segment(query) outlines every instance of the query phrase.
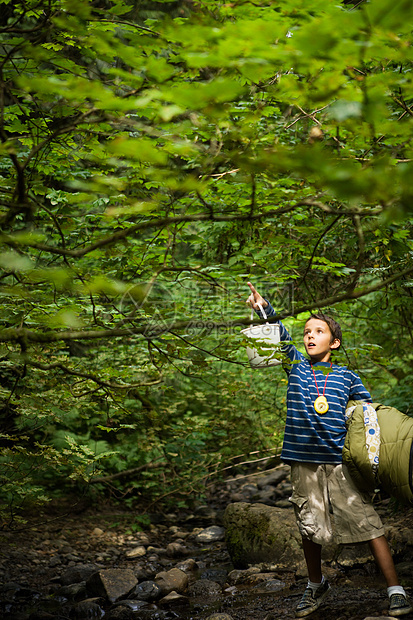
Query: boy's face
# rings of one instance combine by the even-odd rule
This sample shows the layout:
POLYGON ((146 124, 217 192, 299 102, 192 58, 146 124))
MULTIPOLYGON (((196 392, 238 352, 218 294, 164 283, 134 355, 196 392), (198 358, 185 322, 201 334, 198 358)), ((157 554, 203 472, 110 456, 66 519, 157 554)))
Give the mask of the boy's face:
POLYGON ((307 353, 313 362, 324 362, 329 361, 332 349, 337 349, 340 345, 340 339, 333 339, 332 334, 328 325, 326 322, 320 319, 311 318, 305 323, 304 334, 304 343, 307 353))

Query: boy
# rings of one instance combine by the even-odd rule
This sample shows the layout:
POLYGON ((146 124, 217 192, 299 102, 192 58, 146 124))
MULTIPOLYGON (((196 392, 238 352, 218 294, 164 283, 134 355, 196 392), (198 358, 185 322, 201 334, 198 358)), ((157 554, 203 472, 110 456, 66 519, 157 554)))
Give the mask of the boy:
MULTIPOLYGON (((321 566, 321 554, 322 544, 332 539, 332 532, 329 511, 330 503, 333 509, 337 543, 345 544, 368 541, 374 557, 385 578, 390 601, 389 615, 396 617, 410 613, 413 609, 407 600, 405 591, 399 584, 393 561, 380 518, 374 509, 370 500, 359 492, 352 481, 347 469, 342 463, 342 450, 346 434, 345 409, 349 399, 371 402, 371 398, 357 374, 344 367, 334 365, 330 360, 332 351, 339 349, 342 339, 341 328, 335 320, 323 314, 314 314, 307 320, 304 330, 304 344, 309 360, 292 344, 290 335, 280 321, 281 342, 286 342, 283 349, 292 363, 288 370, 287 415, 281 458, 291 466, 291 479, 293 490, 290 500, 293 504, 302 540, 304 554, 308 571, 308 585, 296 609, 296 617, 304 617, 315 611, 327 595, 330 586, 323 576, 321 566)), ((276 313, 270 304, 248 283, 251 293, 246 302, 260 314, 259 303, 264 308, 268 318, 274 317, 276 313)))

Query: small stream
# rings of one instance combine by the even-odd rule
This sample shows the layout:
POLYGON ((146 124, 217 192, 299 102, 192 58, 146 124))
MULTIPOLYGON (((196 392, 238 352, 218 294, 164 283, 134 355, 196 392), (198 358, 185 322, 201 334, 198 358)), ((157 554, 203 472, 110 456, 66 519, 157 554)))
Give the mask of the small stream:
MULTIPOLYGON (((112 564, 108 556, 105 567, 112 566, 120 570, 133 571, 143 577, 152 577, 161 570, 167 571, 190 560, 195 562, 196 568, 189 575, 189 585, 185 593, 174 600, 140 601, 130 596, 114 603, 88 593, 85 580, 63 585, 67 570, 50 577, 50 570, 38 563, 33 564, 39 569, 31 573, 35 586, 29 585, 27 577, 29 566, 25 566, 24 577, 3 583, 0 587, 2 618, 6 620, 85 620, 89 619, 122 620, 271 620, 278 618, 295 618, 294 610, 306 585, 306 577, 292 572, 262 571, 258 568, 245 571, 235 571, 228 556, 224 542, 215 542, 192 550, 184 560, 171 559, 159 552, 166 547, 152 545, 151 555, 136 562, 125 562, 120 555, 112 564), (158 548, 158 555, 153 552, 153 548, 158 548)), ((383 580, 377 573, 373 562, 344 571, 334 566, 324 567, 333 586, 331 595, 319 610, 312 615, 313 620, 320 620, 330 616, 336 620, 363 620, 368 617, 386 614, 387 600, 383 580)), ((22 562, 24 556, 30 561, 36 560, 34 551, 20 549, 13 554, 22 562)), ((47 538, 42 544, 36 544, 38 550, 54 542, 47 538)), ((80 565, 73 558, 67 562, 73 564, 71 569, 80 565)), ((410 578, 410 591, 413 584, 410 578)))
MULTIPOLYGON (((133 513, 101 509, 87 510, 77 515, 69 515, 56 519, 45 518, 36 526, 21 531, 0 533, 0 618, 7 620, 221 620, 261 620, 292 619, 307 582, 304 563, 290 570, 268 565, 253 566, 246 570, 234 569, 226 547, 222 525, 222 507, 230 501, 256 501, 257 483, 243 477, 237 486, 226 486, 221 496, 215 493, 216 507, 207 506, 191 514, 154 515, 149 530, 140 531, 133 513), (115 590, 111 590, 110 578, 115 580, 115 590), (103 588, 102 579, 109 580, 103 588)), ((367 555, 361 560, 340 565, 335 561, 326 562, 322 570, 332 586, 331 593, 317 612, 311 615, 311 619, 358 620, 387 615, 388 603, 385 584, 372 558, 367 555)), ((388 502, 380 506, 388 531, 399 576, 409 595, 413 597, 413 509, 399 510, 397 514, 388 509, 388 502)), ((283 485, 288 493, 288 482, 282 479, 274 496, 285 510, 292 510, 279 493, 283 485)), ((271 501, 268 486, 264 485, 265 502, 271 501)))

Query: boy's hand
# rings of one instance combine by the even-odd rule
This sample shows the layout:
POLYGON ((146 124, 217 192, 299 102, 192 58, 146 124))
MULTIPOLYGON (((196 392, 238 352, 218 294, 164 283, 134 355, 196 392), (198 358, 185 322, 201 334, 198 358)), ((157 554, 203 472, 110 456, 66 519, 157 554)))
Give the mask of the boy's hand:
POLYGON ((246 303, 250 305, 252 307, 257 310, 259 310, 259 308, 258 304, 261 304, 263 308, 267 307, 268 306, 268 302, 257 292, 253 285, 249 282, 247 283, 251 291, 251 293, 246 301, 246 303))

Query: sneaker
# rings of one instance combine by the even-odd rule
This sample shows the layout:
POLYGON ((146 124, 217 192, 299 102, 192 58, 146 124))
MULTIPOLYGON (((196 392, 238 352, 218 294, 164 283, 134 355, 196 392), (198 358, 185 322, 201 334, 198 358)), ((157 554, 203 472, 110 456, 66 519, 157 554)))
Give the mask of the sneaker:
POLYGON ((390 600, 389 612, 389 616, 395 617, 404 615, 409 613, 413 611, 413 607, 409 603, 406 598, 403 594, 396 593, 391 595, 390 600))
POLYGON ((303 617, 308 615, 314 612, 320 605, 324 599, 327 595, 330 588, 330 584, 325 580, 314 592, 312 588, 308 587, 305 590, 301 600, 296 608, 296 617, 303 617))

